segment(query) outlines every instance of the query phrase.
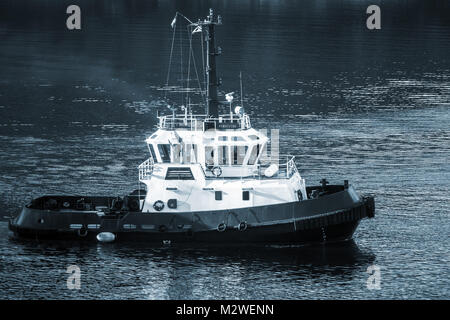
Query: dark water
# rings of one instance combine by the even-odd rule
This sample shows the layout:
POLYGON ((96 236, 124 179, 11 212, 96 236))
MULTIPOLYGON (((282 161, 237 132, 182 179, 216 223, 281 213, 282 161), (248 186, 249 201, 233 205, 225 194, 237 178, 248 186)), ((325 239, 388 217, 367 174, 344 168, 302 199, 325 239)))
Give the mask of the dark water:
POLYGON ((293 299, 317 298, 350 299, 418 299, 450 298, 449 236, 450 186, 450 3, 446 1, 161 1, 77 1, 82 10, 82 31, 70 32, 65 27, 65 9, 69 2, 0 0, 0 204, 3 220, 0 224, 0 298, 15 299, 100 298, 175 299, 270 298, 293 299), (224 25, 216 32, 223 51, 217 66, 223 81, 221 92, 239 91, 238 72, 243 71, 245 105, 255 127, 280 130, 281 152, 295 154, 302 174, 311 185, 324 177, 335 183, 348 179, 362 193, 376 194, 377 215, 374 220, 363 221, 356 232, 354 242, 330 246, 287 248, 271 247, 227 248, 150 248, 144 245, 119 245, 21 242, 9 238, 6 220, 31 198, 47 193, 125 194, 137 186, 137 165, 148 157, 144 140, 154 129, 156 112, 164 94, 156 89, 165 83, 171 39, 170 23, 176 10, 191 18, 204 17, 211 5, 223 16, 224 25), (365 10, 369 4, 379 4, 382 12, 382 30, 367 31, 365 10), (66 267, 73 264, 82 268, 81 291, 66 289, 66 267), (367 290, 367 267, 374 264, 381 268, 381 290, 367 290))

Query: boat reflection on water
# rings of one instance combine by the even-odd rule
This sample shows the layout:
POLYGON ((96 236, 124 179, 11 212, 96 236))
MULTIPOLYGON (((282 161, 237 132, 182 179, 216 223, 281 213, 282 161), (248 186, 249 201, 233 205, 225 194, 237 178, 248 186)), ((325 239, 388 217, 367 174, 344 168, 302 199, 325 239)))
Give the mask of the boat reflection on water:
POLYGON ((103 299, 122 299, 125 293, 128 299, 293 299, 327 297, 345 292, 341 291, 343 283, 355 283, 364 290, 367 277, 366 270, 375 260, 375 255, 367 248, 361 248, 352 240, 344 242, 290 247, 261 245, 234 247, 179 246, 169 245, 156 247, 145 243, 103 243, 47 241, 33 241, 13 238, 10 243, 20 252, 20 261, 11 259, 6 265, 6 271, 16 279, 16 287, 28 286, 31 278, 33 283, 39 283, 38 293, 32 290, 34 296, 45 298, 57 295, 64 299, 83 298, 98 298, 100 293, 103 299), (69 265, 77 265, 81 271, 82 290, 67 290, 66 283, 68 275, 66 270, 69 265), (27 264, 28 275, 27 282, 20 276, 23 272, 19 265, 22 260, 31 262, 27 264))
POLYGON ((48 256, 70 256, 74 254, 78 257, 81 264, 88 263, 90 257, 96 256, 99 260, 122 259, 125 264, 127 260, 134 261, 163 261, 168 265, 190 266, 211 264, 215 266, 237 264, 242 268, 251 268, 256 265, 260 268, 275 268, 280 271, 284 269, 293 271, 308 270, 312 272, 325 272, 338 273, 343 270, 350 271, 354 269, 360 270, 362 266, 366 266, 373 263, 376 258, 375 254, 368 248, 361 249, 354 240, 332 243, 291 246, 275 245, 264 245, 260 244, 241 246, 205 246, 198 245, 194 246, 182 245, 173 246, 169 245, 157 246, 142 242, 124 243, 120 244, 114 243, 105 244, 99 243, 82 243, 74 241, 44 241, 36 242, 24 239, 11 238, 10 240, 21 246, 23 251, 33 255, 38 253, 48 256))
POLYGON ((323 244, 314 244, 302 246, 296 246, 260 245, 240 247, 213 247, 203 248, 179 249, 163 251, 159 251, 159 255, 167 255, 171 257, 175 260, 184 257, 184 259, 198 259, 207 262, 211 262, 217 265, 224 264, 222 265, 238 264, 241 270, 248 268, 248 272, 253 268, 269 270, 281 272, 286 271, 299 272, 299 275, 309 273, 328 273, 332 274, 347 273, 347 274, 353 270, 361 271, 361 267, 372 264, 376 257, 368 248, 361 249, 353 239, 349 241, 323 244))

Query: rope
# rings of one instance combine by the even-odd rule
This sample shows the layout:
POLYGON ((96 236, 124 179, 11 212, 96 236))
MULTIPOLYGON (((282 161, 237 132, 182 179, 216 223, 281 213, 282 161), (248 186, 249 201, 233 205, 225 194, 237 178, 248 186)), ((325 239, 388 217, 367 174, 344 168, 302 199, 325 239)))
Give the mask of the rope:
MULTIPOLYGON (((195 57, 193 52, 192 43, 192 33, 190 29, 191 25, 188 25, 187 28, 189 43, 189 54, 187 75, 186 92, 186 104, 188 104, 189 98, 189 87, 191 67, 191 56, 192 58, 192 63, 195 70, 196 75, 199 88, 202 100, 206 103, 206 100, 196 65, 195 57)), ((169 60, 169 65, 166 80, 166 87, 164 91, 164 100, 166 100, 170 77, 170 74, 173 56, 174 45, 176 32, 177 22, 176 18, 180 16, 190 23, 190 24, 195 25, 192 21, 179 12, 176 12, 175 18, 175 23, 173 29, 172 41, 169 60)), ((181 81, 183 81, 183 45, 182 32, 180 28, 180 65, 181 81)), ((200 38, 202 51, 202 59, 204 78, 204 83, 206 86, 205 59, 204 55, 203 36, 203 32, 200 38)), ((184 99, 183 92, 181 89, 182 103, 183 105, 184 99)), ((181 83, 181 88, 185 87, 181 83)))
POLYGON ((184 15, 177 11, 176 14, 177 17, 178 15, 182 17, 188 21, 189 23, 193 24, 193 22, 186 17, 184 15))
POLYGON ((189 97, 189 93, 188 88, 189 90, 190 74, 190 64, 191 60, 192 44, 192 34, 191 34, 189 26, 187 26, 187 31, 189 39, 189 52, 187 77, 186 90, 186 107, 188 107, 189 97))
MULTIPOLYGON (((202 51, 202 56, 203 74, 203 82, 205 86, 205 91, 206 89, 206 82, 207 84, 206 75, 205 63, 204 50, 204 46, 203 29, 202 32, 200 39, 202 51)), ((206 107, 207 103, 206 99, 205 98, 205 100, 204 102, 206 107)), ((203 98, 203 95, 202 96, 203 98)))
MULTIPOLYGON (((169 80, 170 72, 172 61, 173 50, 174 44, 175 35, 176 27, 176 23, 175 23, 173 32, 171 48, 169 60, 169 64, 167 76, 166 81, 166 87, 168 86, 169 80)), ((166 100, 167 92, 167 90, 163 90, 165 91, 164 96, 164 100, 166 100)))
MULTIPOLYGON (((191 51, 191 52, 193 59, 193 63, 197 78, 198 84, 199 86, 202 99, 206 98, 204 96, 204 95, 200 80, 199 76, 198 75, 197 66, 196 68, 195 58, 193 54, 193 51, 191 51)), ((202 52, 203 54, 203 51, 202 52)))
MULTIPOLYGON (((182 30, 180 27, 180 66, 181 84, 181 88, 183 87, 183 49, 182 38, 183 32, 182 34, 182 30)), ((181 103, 182 105, 183 103, 183 93, 181 89, 181 103)))

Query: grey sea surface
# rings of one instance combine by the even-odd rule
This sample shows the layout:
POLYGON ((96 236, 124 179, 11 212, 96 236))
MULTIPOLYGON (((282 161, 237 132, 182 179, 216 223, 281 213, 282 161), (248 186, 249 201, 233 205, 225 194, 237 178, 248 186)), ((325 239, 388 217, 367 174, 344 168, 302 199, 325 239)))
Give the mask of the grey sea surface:
MULTIPOLYGON (((450 224, 450 3, 446 1, 192 1, 76 1, 82 10, 82 30, 68 31, 65 25, 65 4, 61 2, 2 0, 0 4, 0 163, 0 299, 439 299, 450 299, 450 224), (211 6, 223 17, 223 25, 217 28, 217 42, 224 51, 218 59, 218 71, 223 81, 219 95, 234 91, 239 95, 239 71, 243 73, 244 105, 255 128, 280 130, 280 152, 296 155, 298 168, 308 184, 316 184, 325 176, 331 183, 342 183, 345 178, 361 193, 376 195, 376 218, 361 221, 352 242, 329 245, 291 247, 253 246, 236 248, 182 247, 150 247, 143 244, 90 244, 23 241, 11 238, 6 221, 32 198, 45 194, 75 194, 124 195, 138 187, 137 166, 149 156, 144 140, 156 129, 156 111, 169 113, 161 87, 165 84, 172 36, 170 25, 176 10, 193 19, 204 17, 211 6), (371 4, 378 4, 382 11, 382 30, 367 30, 365 9, 371 4), (68 265, 78 265, 81 271, 81 290, 67 290, 68 265), (380 266, 381 290, 369 290, 367 268, 372 265, 380 266)), ((172 81, 178 80, 182 56, 173 55, 172 81)), ((182 95, 168 97, 174 105, 183 103, 182 95)))

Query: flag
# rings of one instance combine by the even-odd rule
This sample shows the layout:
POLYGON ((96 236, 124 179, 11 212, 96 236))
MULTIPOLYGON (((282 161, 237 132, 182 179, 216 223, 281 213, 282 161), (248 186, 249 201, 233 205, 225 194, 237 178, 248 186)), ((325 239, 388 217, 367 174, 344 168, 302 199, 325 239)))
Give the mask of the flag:
POLYGON ((171 23, 171 27, 174 28, 175 23, 176 25, 176 20, 177 16, 176 14, 175 16, 171 23))
POLYGON ((202 28, 200 25, 196 27, 192 32, 192 34, 196 33, 197 32, 202 32, 202 28))

